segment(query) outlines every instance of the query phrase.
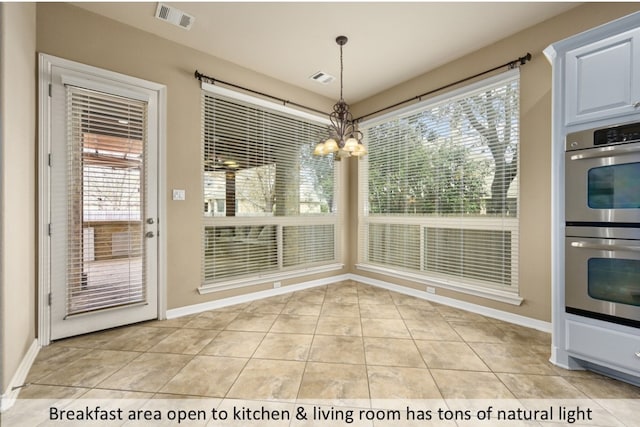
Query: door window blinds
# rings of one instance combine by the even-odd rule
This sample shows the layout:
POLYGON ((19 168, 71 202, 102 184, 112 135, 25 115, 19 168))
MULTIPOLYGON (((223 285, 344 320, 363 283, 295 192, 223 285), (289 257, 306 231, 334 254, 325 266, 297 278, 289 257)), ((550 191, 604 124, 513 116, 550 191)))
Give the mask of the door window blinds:
POLYGON ((142 214, 144 210, 144 154, 146 146, 146 125, 147 105, 143 102, 67 85, 67 154, 66 158, 67 192, 66 252, 67 256, 67 315, 75 314, 145 301, 144 252, 142 233, 142 214))
POLYGON ((326 126, 305 119, 202 90, 203 131, 203 280, 205 284, 217 283, 234 278, 256 276, 266 273, 335 262, 336 214, 336 173, 333 160, 312 156, 313 149, 322 136, 326 134, 326 126))
POLYGON ((435 102, 424 103, 400 114, 364 126, 369 151, 367 167, 361 172, 360 193, 363 209, 360 237, 360 262, 393 270, 406 271, 441 282, 494 287, 517 291, 518 218, 519 77, 516 71, 503 76, 471 89, 459 91, 454 97, 443 97, 435 102))

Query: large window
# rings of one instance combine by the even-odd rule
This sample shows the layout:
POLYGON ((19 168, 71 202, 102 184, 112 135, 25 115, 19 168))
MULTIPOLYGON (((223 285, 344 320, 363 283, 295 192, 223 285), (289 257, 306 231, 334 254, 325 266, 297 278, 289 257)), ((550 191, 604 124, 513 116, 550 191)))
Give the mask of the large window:
POLYGON ((518 222, 519 74, 515 70, 471 87, 363 125, 369 150, 360 178, 361 220, 359 257, 361 266, 408 275, 441 284, 464 288, 483 287, 517 292, 518 222))
POLYGON ((336 248, 337 221, 335 180, 337 171, 331 158, 312 156, 313 149, 321 137, 326 134, 326 126, 316 121, 203 90, 202 98, 203 122, 203 283, 207 286, 287 271, 305 269, 335 263, 337 259, 336 248))

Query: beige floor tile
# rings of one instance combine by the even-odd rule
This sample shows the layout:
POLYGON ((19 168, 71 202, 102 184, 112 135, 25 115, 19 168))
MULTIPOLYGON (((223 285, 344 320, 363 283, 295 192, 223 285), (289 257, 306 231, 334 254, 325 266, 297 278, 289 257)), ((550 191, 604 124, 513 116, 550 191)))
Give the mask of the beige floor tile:
POLYGON ((396 305, 397 309, 401 315, 402 318, 406 320, 410 319, 413 320, 431 320, 446 321, 440 314, 440 313, 431 307, 425 307, 418 305, 396 305))
POLYGON ((221 331, 200 353, 206 355, 247 358, 251 357, 263 339, 266 334, 262 332, 226 331, 221 331))
POLYGON ((391 297, 387 291, 374 293, 363 293, 359 291, 358 294, 359 303, 361 304, 368 305, 393 304, 391 297))
POLYGON ((32 365, 26 379, 26 383, 32 383, 63 368, 63 367, 84 356, 91 352, 92 349, 67 347, 54 344, 41 348, 36 359, 32 365))
POLYGON ((434 304, 435 309, 448 321, 454 321, 477 322, 487 322, 488 320, 485 316, 464 310, 440 304, 434 304))
POLYGON ((57 386, 34 384, 30 384, 20 390, 18 400, 36 399, 59 400, 80 398, 80 397, 88 392, 91 389, 79 387, 57 386))
POLYGON ((328 362, 352 364, 365 364, 363 338, 355 336, 329 336, 315 335, 309 357, 309 361, 324 362, 328 362))
POLYGON ((133 326, 126 329, 123 333, 119 334, 104 344, 99 348, 111 350, 136 351, 146 351, 175 331, 177 329, 169 328, 162 328, 138 326, 133 326))
POLYGON ((319 318, 316 330, 316 335, 328 335, 351 336, 362 336, 361 318, 355 317, 326 317, 324 316, 319 318))
POLYGON ((322 288, 313 288, 305 290, 294 292, 288 302, 288 303, 297 302, 303 302, 309 304, 322 304, 324 301, 326 289, 322 288))
POLYGON ((515 396, 520 399, 577 399, 586 398, 585 394, 581 392, 564 378, 557 376, 520 374, 498 373, 496 374, 515 396))
POLYGON ((470 322, 453 321, 449 322, 451 326, 462 338, 465 342, 479 342, 500 343, 505 342, 505 335, 503 331, 494 324, 487 322, 470 322))
POLYGON ((235 381, 247 362, 248 359, 207 356, 196 356, 175 376, 160 390, 164 393, 183 394, 190 395, 216 397, 224 397, 235 381))
POLYGON ((427 368, 413 340, 405 339, 364 337, 364 343, 366 362, 369 365, 375 365, 405 367, 412 367, 427 368))
POLYGON ((108 389, 128 390, 148 392, 155 392, 159 390, 185 366, 192 358, 192 356, 176 354, 162 354, 146 353, 141 355, 130 363, 103 381, 98 386, 99 388, 108 389))
POLYGON ((282 300, 278 299, 276 303, 269 298, 269 299, 260 300, 254 301, 244 310, 246 312, 268 314, 280 314, 284 308, 287 302, 279 302, 282 300))
POLYGON ((219 331, 203 329, 193 329, 183 328, 173 333, 148 350, 149 352, 158 353, 190 354, 194 355, 198 353, 218 335, 219 331))
POLYGON ((269 332, 280 333, 314 334, 318 320, 318 316, 308 316, 285 314, 281 314, 276 319, 269 332))
POLYGON ((462 342, 438 341, 429 341, 415 340, 416 345, 426 363, 428 368, 457 370, 480 371, 487 371, 491 370, 487 366, 466 343, 462 342))
POLYGON ((556 375, 552 364, 548 362, 548 358, 532 351, 528 346, 519 344, 509 343, 482 343, 472 342, 468 344, 489 367, 493 372, 512 373, 521 373, 545 375, 556 375))
POLYGON ((284 360, 268 360, 252 359, 247 364, 240 374, 232 387, 227 394, 227 398, 277 400, 295 400, 299 390, 305 366, 304 362, 284 360))
POLYGON ((640 388, 614 379, 604 377, 600 378, 570 377, 564 379, 592 399, 640 399, 640 388))
POLYGON ((367 304, 360 304, 360 314, 362 318, 375 319, 402 319, 399 312, 394 304, 379 304, 375 305, 367 304))
POLYGON ((438 399, 442 397, 428 369, 378 366, 367 366, 370 391, 372 399, 438 399))
POLYGON ((397 305, 403 305, 418 306, 426 310, 435 310, 435 308, 431 302, 427 300, 404 294, 396 292, 391 291, 390 295, 393 301, 397 305))
MULTIPOLYGON (((97 349, 103 346, 125 334, 129 334, 132 327, 121 327, 117 328, 67 338, 56 341, 52 344, 58 346, 97 349)), ((168 328, 174 330, 176 328, 168 328)))
POLYGON ((511 342, 522 345, 524 344, 529 345, 535 344, 543 346, 547 349, 549 349, 551 345, 551 334, 533 329, 517 325, 509 324, 505 322, 501 322, 497 324, 499 329, 503 331, 504 335, 504 341, 511 342))
POLYGON ((450 370, 430 369, 431 373, 442 395, 446 399, 514 399, 515 397, 500 380, 496 375, 490 372, 479 372, 450 370))
POLYGON ((369 391, 367 374, 365 365, 354 365, 312 362, 308 362, 306 366, 298 396, 299 399, 323 399, 332 400, 369 399, 369 391))
POLYGON ((319 316, 321 312, 322 307, 322 303, 316 304, 310 304, 303 301, 295 300, 290 300, 285 306, 281 314, 300 315, 319 316))
POLYGON ((359 300, 356 292, 349 293, 345 292, 327 292, 326 297, 325 295, 324 303, 350 304, 358 304, 359 300))
MULTIPOLYGON (((224 397, 227 393, 241 399, 309 400, 328 399, 323 404, 369 406, 369 400, 344 400, 373 398, 384 405, 406 399, 438 399, 571 398, 597 399, 601 406, 623 410, 611 402, 634 402, 640 400, 640 389, 587 371, 568 371, 549 364, 550 334, 478 315, 429 301, 348 280, 248 303, 239 304, 167 321, 153 321, 57 341, 41 350, 27 378, 30 385, 21 390, 19 401, 26 401, 28 409, 35 398, 74 399, 87 394, 99 398, 147 396, 154 392, 158 399, 224 397)), ((627 418, 635 421, 637 411, 630 411, 627 418)))
POLYGON ((363 336, 374 337, 399 338, 406 338, 410 340, 411 336, 403 320, 399 319, 361 319, 363 336))
POLYGON ((205 312, 193 318, 182 327, 216 330, 222 330, 241 313, 233 311, 229 312, 220 312, 216 311, 211 311, 205 312))
POLYGON ((185 326, 189 322, 193 319, 197 317, 194 313, 193 315, 189 315, 171 319, 161 320, 154 320, 146 322, 142 324, 143 326, 154 327, 180 328, 185 326))
POLYGON ((462 339, 455 330, 451 327, 449 323, 443 320, 438 320, 426 319, 422 320, 410 319, 405 319, 405 323, 412 337, 417 340, 432 340, 455 341, 462 341, 462 339))
POLYGON ((79 358, 51 374, 41 379, 38 383, 52 385, 60 385, 86 387, 93 387, 140 355, 141 353, 125 351, 103 350, 94 350, 89 353, 79 358))
POLYGON ((325 302, 322 307, 321 316, 348 317, 354 317, 359 318, 360 316, 359 306, 356 304, 345 304, 329 302, 325 302))
POLYGON ((233 330, 255 332, 268 332, 277 317, 277 314, 245 313, 243 312, 236 317, 226 328, 226 330, 233 330))
POLYGON ((268 333, 259 346, 253 356, 254 358, 267 359, 278 359, 303 361, 307 359, 311 345, 313 335, 307 334, 288 334, 268 333))

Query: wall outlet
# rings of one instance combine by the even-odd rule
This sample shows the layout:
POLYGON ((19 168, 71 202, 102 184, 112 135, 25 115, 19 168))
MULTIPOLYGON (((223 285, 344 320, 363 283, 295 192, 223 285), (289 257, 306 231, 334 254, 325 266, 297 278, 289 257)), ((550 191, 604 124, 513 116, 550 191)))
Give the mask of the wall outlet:
POLYGON ((428 286, 427 285, 426 290, 427 293, 436 294, 436 290, 435 287, 428 286))
POLYGON ((281 286, 281 282, 278 281, 273 283, 273 287, 274 289, 276 288, 280 288, 281 286))

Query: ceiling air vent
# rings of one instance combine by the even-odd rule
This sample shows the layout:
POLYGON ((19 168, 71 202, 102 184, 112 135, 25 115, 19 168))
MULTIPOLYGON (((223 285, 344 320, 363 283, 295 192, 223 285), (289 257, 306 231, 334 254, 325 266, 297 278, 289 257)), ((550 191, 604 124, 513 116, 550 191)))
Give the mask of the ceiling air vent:
POLYGON ((325 85, 330 83, 334 81, 335 77, 324 72, 320 71, 318 71, 308 78, 310 78, 310 79, 325 85))
POLYGON ((155 16, 157 18, 164 21, 180 27, 184 29, 189 30, 191 27, 195 19, 196 18, 174 7, 167 4, 162 3, 158 3, 155 16))

